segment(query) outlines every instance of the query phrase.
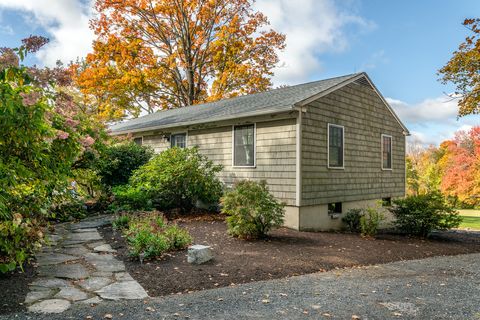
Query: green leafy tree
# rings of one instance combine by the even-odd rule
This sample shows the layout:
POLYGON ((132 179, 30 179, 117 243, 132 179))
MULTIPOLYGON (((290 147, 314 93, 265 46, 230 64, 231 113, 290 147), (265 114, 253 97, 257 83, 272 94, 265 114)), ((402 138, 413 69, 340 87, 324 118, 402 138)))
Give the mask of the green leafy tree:
POLYGON ((480 111, 480 77, 478 76, 480 72, 480 18, 475 19, 465 19, 463 25, 471 31, 471 35, 467 36, 465 40, 453 54, 451 58, 444 67, 439 70, 440 80, 443 84, 451 83, 457 86, 453 96, 459 98, 459 116, 463 116, 471 114, 478 114, 480 111))

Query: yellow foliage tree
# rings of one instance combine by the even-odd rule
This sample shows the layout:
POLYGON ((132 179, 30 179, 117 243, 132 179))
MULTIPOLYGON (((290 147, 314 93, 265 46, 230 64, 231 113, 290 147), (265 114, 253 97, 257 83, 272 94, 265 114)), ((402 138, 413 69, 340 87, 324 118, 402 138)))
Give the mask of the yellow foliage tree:
POLYGON ((130 115, 137 116, 143 111, 149 113, 159 109, 173 108, 263 91, 271 87, 272 70, 278 62, 277 51, 285 47, 285 36, 268 28, 269 22, 263 14, 253 10, 253 0, 97 0, 95 5, 98 15, 91 23, 97 37, 94 42, 93 53, 89 54, 84 62, 73 66, 77 84, 83 93, 94 96, 99 106, 99 115, 105 119, 114 120, 130 115))

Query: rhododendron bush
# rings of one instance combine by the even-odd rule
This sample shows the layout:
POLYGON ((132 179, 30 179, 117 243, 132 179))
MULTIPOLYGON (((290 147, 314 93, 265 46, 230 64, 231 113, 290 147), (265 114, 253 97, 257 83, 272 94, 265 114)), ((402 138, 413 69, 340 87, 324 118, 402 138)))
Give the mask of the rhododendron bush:
POLYGON ((43 235, 39 227, 49 214, 49 208, 55 198, 68 192, 69 181, 75 163, 81 161, 85 153, 94 153, 98 138, 105 134, 98 124, 93 124, 88 115, 75 101, 69 92, 70 78, 69 72, 59 64, 54 68, 41 68, 23 66, 22 62, 26 55, 34 52, 49 41, 45 38, 33 36, 22 41, 22 46, 16 49, 0 48, 0 126, 1 130, 0 141, 0 272, 11 270, 24 262, 35 247, 39 245, 43 235))

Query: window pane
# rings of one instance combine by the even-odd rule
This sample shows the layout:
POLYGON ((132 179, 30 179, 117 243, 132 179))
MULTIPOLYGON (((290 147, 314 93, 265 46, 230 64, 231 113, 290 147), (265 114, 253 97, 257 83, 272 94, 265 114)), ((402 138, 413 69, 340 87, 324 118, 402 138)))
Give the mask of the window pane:
POLYGON ((238 126, 234 127, 234 166, 254 166, 254 125, 246 125, 244 126, 238 126))
POLYGON ((392 138, 387 136, 383 136, 382 141, 383 152, 382 153, 382 164, 384 169, 391 169, 392 167, 392 138))
POLYGON ((343 167, 343 127, 329 126, 329 167, 343 167))
POLYGON ((186 146, 186 133, 181 133, 183 134, 177 134, 171 135, 171 147, 185 148, 186 146))
POLYGON ((134 138, 133 142, 134 140, 134 144, 135 143, 138 145, 142 145, 143 141, 142 137, 136 137, 138 138, 134 138))

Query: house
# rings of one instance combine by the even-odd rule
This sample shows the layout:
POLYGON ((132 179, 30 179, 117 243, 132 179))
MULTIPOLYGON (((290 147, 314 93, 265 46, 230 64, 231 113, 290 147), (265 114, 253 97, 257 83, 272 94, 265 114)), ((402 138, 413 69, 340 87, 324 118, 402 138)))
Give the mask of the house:
POLYGON ((405 196, 405 141, 409 132, 376 88, 366 73, 357 73, 324 80, 275 89, 265 92, 159 112, 112 126, 113 135, 133 134, 136 142, 153 147, 157 153, 172 146, 183 147, 198 146, 200 151, 216 163, 225 166, 220 177, 225 184, 232 185, 238 179, 266 180, 270 190, 276 198, 286 203, 285 226, 299 230, 326 230, 341 227, 341 215, 351 208, 375 205, 380 199, 387 203, 393 198, 405 196))

